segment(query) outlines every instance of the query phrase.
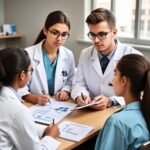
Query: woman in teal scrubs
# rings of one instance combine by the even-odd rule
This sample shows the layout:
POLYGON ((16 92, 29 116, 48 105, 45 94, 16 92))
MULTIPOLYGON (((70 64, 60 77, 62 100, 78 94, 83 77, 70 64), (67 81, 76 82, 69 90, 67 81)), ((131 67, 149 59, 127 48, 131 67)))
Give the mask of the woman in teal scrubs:
POLYGON ((103 128, 100 132, 96 143, 95 150, 134 150, 138 149, 141 145, 143 143, 149 140, 150 138, 150 108, 149 110, 150 102, 149 94, 150 92, 150 63, 142 56, 135 54, 128 54, 123 57, 118 63, 116 68, 114 72, 113 87, 116 95, 119 96, 123 96, 127 105, 124 108, 117 112, 112 115, 106 122, 103 128))

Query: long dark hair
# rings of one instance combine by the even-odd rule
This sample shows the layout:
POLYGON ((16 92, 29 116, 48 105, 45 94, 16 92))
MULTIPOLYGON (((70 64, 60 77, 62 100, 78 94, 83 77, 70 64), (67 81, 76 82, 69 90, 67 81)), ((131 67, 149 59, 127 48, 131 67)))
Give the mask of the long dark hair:
POLYGON ((143 90, 143 94, 141 102, 141 106, 142 112, 144 116, 148 126, 149 132, 150 130, 150 108, 149 110, 150 104, 150 95, 149 97, 150 89, 150 63, 147 59, 140 55, 136 54, 130 54, 123 56, 121 60, 118 62, 117 67, 117 68, 120 72, 122 76, 125 76, 129 78, 131 83, 131 90, 132 94, 136 97, 140 97, 141 95, 141 93, 143 90))
POLYGON ((27 71, 30 64, 30 60, 28 56, 27 52, 22 49, 10 47, 11 48, 7 48, 0 50, 0 91, 2 88, 2 86, 10 86, 13 82, 14 81, 17 74, 24 70, 25 72, 27 71))
POLYGON ((44 28, 43 27, 42 29, 34 43, 34 45, 40 42, 44 39, 46 39, 46 37, 43 32, 43 30, 45 28, 47 31, 49 28, 50 27, 57 23, 63 23, 67 25, 70 31, 70 22, 66 15, 61 11, 53 11, 55 12, 51 12, 47 17, 45 22, 44 28))

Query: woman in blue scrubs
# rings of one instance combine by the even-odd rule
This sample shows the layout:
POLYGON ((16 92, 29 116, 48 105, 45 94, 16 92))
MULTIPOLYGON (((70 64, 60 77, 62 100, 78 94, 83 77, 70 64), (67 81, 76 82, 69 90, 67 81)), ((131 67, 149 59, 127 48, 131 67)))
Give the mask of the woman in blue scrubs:
POLYGON ((135 150, 139 148, 142 144, 150 139, 150 108, 149 110, 150 102, 149 94, 150 92, 150 63, 142 56, 135 54, 128 54, 123 57, 118 63, 114 72, 113 85, 114 90, 116 95, 124 97, 126 103, 126 107, 115 113, 107 120, 103 128, 100 132, 96 143, 95 150, 135 150))

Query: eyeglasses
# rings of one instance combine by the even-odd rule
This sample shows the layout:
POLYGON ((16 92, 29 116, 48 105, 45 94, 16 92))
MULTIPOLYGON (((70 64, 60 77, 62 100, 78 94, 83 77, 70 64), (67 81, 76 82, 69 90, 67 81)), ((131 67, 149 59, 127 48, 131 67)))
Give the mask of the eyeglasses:
POLYGON ((100 40, 106 39, 107 34, 111 32, 112 31, 107 32, 101 31, 103 32, 99 32, 96 34, 92 32, 90 32, 87 34, 89 38, 89 39, 94 40, 95 40, 96 37, 100 40))
POLYGON ((29 72, 32 74, 34 70, 33 70, 32 66, 31 68, 26 71, 29 72))
POLYGON ((59 31, 55 30, 48 30, 51 34, 51 36, 57 39, 58 38, 61 36, 61 39, 64 40, 68 39, 70 35, 68 32, 66 32, 60 33, 59 31))

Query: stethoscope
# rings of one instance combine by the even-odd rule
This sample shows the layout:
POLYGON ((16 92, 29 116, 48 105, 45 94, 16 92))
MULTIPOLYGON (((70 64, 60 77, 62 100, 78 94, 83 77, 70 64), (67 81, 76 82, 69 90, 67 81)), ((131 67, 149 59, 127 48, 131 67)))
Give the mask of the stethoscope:
POLYGON ((62 71, 62 76, 65 77, 68 75, 67 71, 65 70, 62 71))
POLYGON ((112 87, 114 85, 111 83, 107 83, 109 84, 107 85, 112 87))
POLYGON ((68 75, 67 71, 63 69, 62 72, 63 83, 64 81, 65 83, 65 79, 68 75))

